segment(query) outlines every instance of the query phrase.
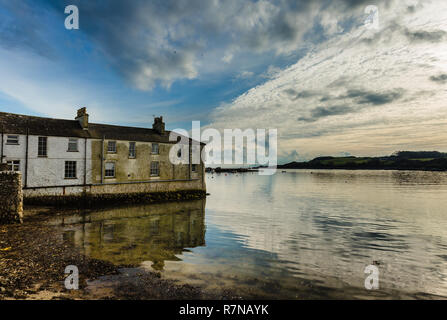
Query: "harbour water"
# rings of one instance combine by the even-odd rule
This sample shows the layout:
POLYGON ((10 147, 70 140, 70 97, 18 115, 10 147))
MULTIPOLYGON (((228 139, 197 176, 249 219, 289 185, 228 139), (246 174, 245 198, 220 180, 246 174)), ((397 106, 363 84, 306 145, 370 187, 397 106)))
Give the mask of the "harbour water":
POLYGON ((271 176, 261 176, 256 173, 206 175, 207 191, 211 194, 204 201, 178 202, 100 210, 83 216, 73 215, 54 222, 64 224, 64 236, 87 255, 122 265, 129 264, 159 272, 166 278, 216 291, 230 289, 247 298, 303 299, 308 298, 400 298, 447 297, 447 173, 441 172, 318 170, 288 170, 271 176), (366 290, 364 285, 367 275, 364 271, 367 265, 376 265, 379 271, 379 290, 366 290))

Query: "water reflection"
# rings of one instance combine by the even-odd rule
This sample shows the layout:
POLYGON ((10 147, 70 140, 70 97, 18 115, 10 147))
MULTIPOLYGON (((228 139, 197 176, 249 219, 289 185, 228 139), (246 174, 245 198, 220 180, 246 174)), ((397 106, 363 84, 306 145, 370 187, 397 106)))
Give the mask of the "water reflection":
POLYGON ((318 298, 425 297, 430 294, 447 297, 447 198, 447 173, 437 172, 320 170, 290 170, 273 176, 260 176, 256 174, 206 175, 209 196, 206 202, 206 222, 204 201, 184 202, 132 207, 101 211, 82 216, 66 217, 53 222, 65 225, 65 236, 88 255, 118 264, 132 264, 163 271, 163 276, 191 284, 203 286, 212 291, 235 287, 243 296, 253 298, 318 298), (373 293, 364 289, 364 268, 374 261, 379 263, 381 289, 373 293))
POLYGON ((120 208, 111 210, 105 210, 82 216, 74 216, 53 220, 53 223, 65 225, 64 237, 89 256, 122 265, 138 265, 144 261, 151 261, 153 269, 162 270, 166 261, 176 261, 180 259, 175 255, 182 254, 186 249, 205 245, 205 223, 204 216, 205 200, 197 200, 199 201, 177 202, 120 208))
POLYGON ((207 224, 216 226, 237 235, 245 240, 240 251, 247 249, 266 250, 276 256, 269 267, 269 272, 282 271, 281 275, 275 274, 277 281, 286 285, 301 279, 308 279, 327 288, 336 288, 347 293, 352 286, 364 291, 364 267, 378 260, 380 264, 382 294, 395 297, 393 290, 415 294, 419 292, 447 296, 446 252, 447 238, 447 217, 444 212, 447 205, 447 174, 441 172, 378 171, 320 170, 291 170, 268 178, 247 174, 243 187, 236 176, 215 176, 211 183, 207 180, 210 194, 219 196, 209 198, 207 205, 207 224), (334 284, 334 278, 338 280, 338 284, 334 284))

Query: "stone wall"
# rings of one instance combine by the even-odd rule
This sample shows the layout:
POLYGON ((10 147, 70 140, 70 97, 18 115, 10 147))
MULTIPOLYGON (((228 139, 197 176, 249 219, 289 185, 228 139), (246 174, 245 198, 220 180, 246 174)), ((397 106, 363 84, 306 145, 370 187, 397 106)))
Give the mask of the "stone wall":
POLYGON ((5 171, 0 171, 0 224, 18 223, 22 223, 23 213, 23 205, 22 182, 21 173, 17 172, 5 171))
POLYGON ((100 185, 46 188, 29 188, 24 190, 24 198, 25 204, 31 204, 35 205, 42 204, 48 205, 75 206, 88 206, 96 204, 139 203, 148 203, 164 201, 202 199, 206 194, 206 187, 201 179, 194 180, 174 181, 153 181, 134 183, 112 183, 100 185))

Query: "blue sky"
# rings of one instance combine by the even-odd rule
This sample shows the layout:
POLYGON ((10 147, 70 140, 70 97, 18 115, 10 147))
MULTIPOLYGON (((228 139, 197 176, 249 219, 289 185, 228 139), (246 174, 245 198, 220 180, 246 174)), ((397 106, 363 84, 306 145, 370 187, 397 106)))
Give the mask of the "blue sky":
POLYGON ((371 30, 364 26, 364 9, 371 1, 287 1, 197 0, 156 1, 84 0, 14 1, 0 0, 0 111, 73 119, 77 107, 87 107, 92 121, 146 127, 151 125, 154 115, 163 115, 169 129, 180 128, 190 129, 192 120, 200 120, 202 124, 219 129, 230 128, 277 128, 279 133, 279 162, 310 159, 315 156, 344 154, 367 155, 389 154, 397 150, 446 150, 446 105, 447 59, 445 1, 375 1, 380 13, 380 30, 371 30), (66 30, 64 8, 70 4, 79 6, 80 30, 66 30))

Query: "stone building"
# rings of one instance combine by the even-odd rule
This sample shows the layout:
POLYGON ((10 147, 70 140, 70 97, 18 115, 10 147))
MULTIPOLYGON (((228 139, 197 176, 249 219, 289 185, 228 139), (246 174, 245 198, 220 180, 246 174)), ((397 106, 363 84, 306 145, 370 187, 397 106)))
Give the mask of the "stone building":
MULTIPOLYGON (((155 118, 152 128, 140 128, 90 123, 86 108, 78 109, 75 120, 53 119, 0 112, 1 148, 1 162, 8 164, 9 170, 22 172, 23 193, 25 200, 36 199, 48 199, 52 201, 62 197, 75 199, 80 196, 90 196, 94 198, 111 198, 117 194, 121 200, 126 195, 143 197, 145 194, 177 192, 201 194, 205 192, 204 171, 203 161, 195 165, 190 161, 186 164, 172 164, 169 158, 170 149, 178 142, 169 140, 170 131, 166 130, 162 117, 155 118)), ((191 143, 189 143, 189 158, 191 161, 191 143)), ((200 144, 201 150, 205 144, 200 144)))

